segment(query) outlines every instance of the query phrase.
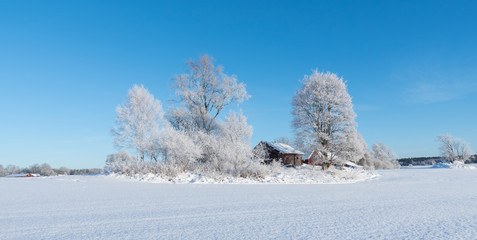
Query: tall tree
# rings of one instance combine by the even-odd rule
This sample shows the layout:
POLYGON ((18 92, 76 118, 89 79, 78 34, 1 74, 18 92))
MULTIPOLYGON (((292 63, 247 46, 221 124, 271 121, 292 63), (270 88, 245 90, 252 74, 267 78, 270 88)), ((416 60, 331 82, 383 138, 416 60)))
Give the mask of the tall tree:
POLYGON ((236 175, 240 175, 241 174, 239 169, 245 165, 252 156, 252 151, 250 147, 250 139, 253 132, 253 128, 247 124, 247 119, 241 111, 238 115, 231 111, 226 118, 223 125, 222 136, 220 139, 222 146, 226 149, 225 154, 222 155, 222 161, 228 161, 232 167, 236 175))
POLYGON ((137 156, 140 160, 144 161, 145 155, 151 147, 151 144, 154 144, 154 139, 158 137, 160 128, 164 124, 162 107, 160 101, 153 98, 155 97, 143 86, 134 85, 129 91, 127 97, 122 106, 120 104, 116 109, 117 115, 116 119, 117 125, 112 130, 113 136, 114 134, 115 145, 121 149, 126 148, 131 148, 136 150, 137 156))
POLYGON ((180 100, 188 110, 198 128, 208 133, 215 127, 215 120, 225 106, 235 102, 239 103, 249 98, 243 83, 238 83, 237 79, 235 75, 230 76, 224 73, 222 66, 214 66, 213 62, 213 58, 203 54, 197 61, 189 60, 186 64, 188 68, 186 73, 174 76, 174 86, 176 93, 180 100))
POLYGON ((355 119, 356 115, 353 110, 353 106, 351 102, 351 98, 347 91, 347 87, 343 79, 332 73, 326 72, 326 73, 315 70, 310 76, 306 75, 301 82, 301 86, 296 92, 292 104, 293 125, 297 139, 302 137, 301 141, 308 145, 309 150, 318 150, 330 161, 337 160, 337 157, 345 158, 347 152, 354 152, 358 148, 362 148, 362 144, 357 141, 351 141, 355 139, 349 136, 357 136, 355 119))
POLYGON ((448 161, 452 163, 456 161, 460 161, 464 162, 470 159, 473 153, 468 144, 464 141, 458 138, 454 137, 450 135, 441 135, 437 137, 440 144, 440 151, 442 156, 448 161))

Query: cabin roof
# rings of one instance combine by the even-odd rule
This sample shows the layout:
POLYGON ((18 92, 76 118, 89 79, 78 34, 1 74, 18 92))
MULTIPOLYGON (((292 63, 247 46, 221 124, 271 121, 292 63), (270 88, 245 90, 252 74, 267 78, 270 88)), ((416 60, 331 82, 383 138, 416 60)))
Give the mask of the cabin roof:
POLYGON ((265 142, 267 144, 272 147, 278 151, 283 154, 298 154, 303 155, 304 153, 300 151, 295 149, 292 147, 288 145, 283 143, 279 143, 265 142))
POLYGON ((358 168, 363 168, 363 167, 356 164, 350 161, 347 161, 343 164, 346 165, 347 165, 351 167, 358 168))

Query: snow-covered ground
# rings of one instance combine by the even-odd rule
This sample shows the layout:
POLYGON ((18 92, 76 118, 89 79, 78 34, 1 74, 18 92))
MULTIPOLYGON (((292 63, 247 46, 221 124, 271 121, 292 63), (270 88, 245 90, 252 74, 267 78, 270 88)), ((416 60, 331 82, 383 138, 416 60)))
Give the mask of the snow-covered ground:
POLYGON ((321 170, 321 166, 303 165, 304 166, 288 167, 282 167, 276 172, 265 178, 244 178, 218 175, 214 177, 191 173, 182 173, 175 177, 168 177, 152 174, 137 174, 133 176, 128 176, 112 174, 116 178, 159 183, 196 183, 230 184, 274 184, 278 183, 293 184, 301 183, 302 184, 338 184, 359 182, 369 180, 377 177, 380 175, 373 171, 367 171, 360 169, 344 168, 344 170, 339 170, 332 168, 325 172, 321 170))
POLYGON ((428 168, 411 168, 409 169, 379 171, 380 177, 367 181, 349 184, 168 184, 139 181, 111 176, 73 176, 34 178, 0 178, 0 239, 477 239, 477 170, 428 168))

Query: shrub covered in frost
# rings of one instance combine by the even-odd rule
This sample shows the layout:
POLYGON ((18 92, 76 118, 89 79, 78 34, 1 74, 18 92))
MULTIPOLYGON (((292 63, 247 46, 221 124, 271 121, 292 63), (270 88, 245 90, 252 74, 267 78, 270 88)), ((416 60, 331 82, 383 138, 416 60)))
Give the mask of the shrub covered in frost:
POLYGON ((381 143, 375 143, 372 148, 374 150, 366 152, 364 158, 359 161, 358 164, 369 170, 388 169, 395 169, 400 168, 400 164, 396 161, 397 156, 390 148, 385 145, 381 143))
POLYGON ((179 172, 179 168, 171 164, 166 163, 162 162, 154 162, 132 161, 123 161, 119 162, 113 162, 106 164, 105 168, 105 172, 110 173, 115 173, 129 176, 133 176, 137 174, 149 174, 147 173, 157 174, 163 176, 172 176, 170 177, 176 176, 179 172))
POLYGON ((109 154, 107 157, 106 164, 116 162, 131 162, 137 160, 131 154, 126 151, 121 151, 113 154, 109 154))
POLYGON ((6 176, 6 174, 4 170, 3 165, 0 164, 0 177, 2 177, 6 176))

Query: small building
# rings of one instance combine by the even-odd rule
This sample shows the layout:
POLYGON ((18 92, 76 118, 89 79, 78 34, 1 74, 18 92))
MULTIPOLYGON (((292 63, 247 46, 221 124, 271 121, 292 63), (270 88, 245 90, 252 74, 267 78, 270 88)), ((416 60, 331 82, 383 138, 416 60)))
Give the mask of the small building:
POLYGON ((312 165, 320 165, 323 163, 327 163, 328 161, 324 160, 327 158, 319 151, 313 150, 313 151, 304 155, 303 160, 306 163, 312 165))
POLYGON ((254 147, 254 152, 263 151, 265 160, 265 163, 270 163, 273 161, 281 161, 285 165, 302 165, 302 157, 304 153, 286 144, 282 143, 275 143, 262 141, 254 147))
POLYGON ((312 151, 310 152, 306 152, 303 156, 302 158, 303 162, 303 163, 312 165, 316 165, 319 164, 312 160, 313 159, 317 153, 316 151, 312 151))

